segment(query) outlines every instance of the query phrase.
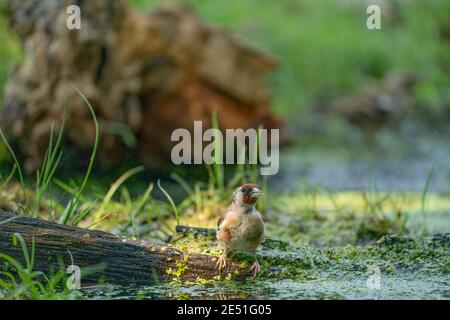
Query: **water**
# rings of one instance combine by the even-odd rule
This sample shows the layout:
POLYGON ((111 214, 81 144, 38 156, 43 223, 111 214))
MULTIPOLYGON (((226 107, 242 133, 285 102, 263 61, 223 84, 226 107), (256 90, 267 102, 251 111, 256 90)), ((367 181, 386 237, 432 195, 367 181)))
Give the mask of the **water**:
POLYGON ((443 276, 419 276, 412 274, 393 275, 381 275, 379 288, 367 287, 367 277, 349 277, 341 279, 325 279, 303 281, 285 280, 277 280, 251 281, 244 284, 225 284, 184 286, 142 287, 138 288, 130 287, 108 286, 85 289, 81 292, 88 298, 105 299, 215 299, 223 300, 238 299, 277 299, 281 300, 292 299, 368 299, 372 300, 383 299, 450 299, 450 278, 443 276))
POLYGON ((429 191, 441 193, 450 193, 450 146, 448 133, 437 133, 413 124, 404 126, 399 132, 380 132, 377 140, 378 144, 370 151, 361 141, 340 137, 326 137, 316 143, 306 142, 283 151, 280 157, 280 173, 272 179, 274 189, 279 191, 296 190, 306 185, 326 187, 331 190, 359 190, 368 188, 371 180, 375 183, 378 191, 386 192, 395 191, 422 191, 430 168, 434 164, 434 172, 430 186, 429 191))

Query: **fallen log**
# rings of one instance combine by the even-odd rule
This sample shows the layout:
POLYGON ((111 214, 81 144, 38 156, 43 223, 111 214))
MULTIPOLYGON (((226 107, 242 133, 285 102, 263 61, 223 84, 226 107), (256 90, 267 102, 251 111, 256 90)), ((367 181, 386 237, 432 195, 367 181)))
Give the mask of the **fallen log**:
MULTIPOLYGON (((30 249, 34 237, 35 250, 34 270, 38 270, 48 274, 55 270, 60 270, 62 261, 65 269, 73 263, 81 269, 81 285, 94 284, 100 282, 109 284, 134 285, 154 285, 172 280, 175 275, 167 270, 178 270, 177 279, 183 281, 195 281, 201 278, 209 280, 220 274, 215 267, 216 258, 208 255, 184 253, 169 245, 129 239, 104 232, 59 224, 45 220, 20 216, 0 209, 0 252, 8 255, 25 264, 21 247, 13 245, 12 239, 17 232, 23 237, 30 249), (87 273, 82 271, 91 270, 87 273)), ((239 263, 230 261, 220 273, 238 280, 251 275, 247 268, 243 269, 239 263)), ((0 260, 0 271, 3 267, 4 261, 0 260)))
POLYGON ((216 230, 211 228, 191 227, 192 226, 177 225, 175 231, 178 233, 183 234, 187 234, 191 233, 195 236, 201 235, 202 236, 212 237, 216 237, 216 230))

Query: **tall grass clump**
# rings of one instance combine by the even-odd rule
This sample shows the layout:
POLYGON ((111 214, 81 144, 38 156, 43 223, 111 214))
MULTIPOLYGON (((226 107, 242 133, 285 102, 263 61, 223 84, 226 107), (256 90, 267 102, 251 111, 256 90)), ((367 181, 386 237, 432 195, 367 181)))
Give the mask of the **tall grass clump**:
POLYGON ((60 147, 65 125, 66 118, 67 98, 65 101, 63 117, 62 123, 55 144, 54 141, 54 124, 51 125, 49 144, 45 154, 41 169, 36 170, 36 179, 34 197, 27 198, 25 191, 25 183, 22 169, 15 153, 6 138, 0 127, 0 135, 11 156, 14 163, 14 166, 7 178, 2 184, 3 188, 9 182, 13 174, 17 170, 22 189, 24 205, 21 208, 26 215, 35 217, 39 211, 40 206, 44 195, 50 185, 61 158, 62 154, 60 147))
MULTIPOLYGON (((14 169, 15 167, 16 168, 19 176, 20 184, 21 182, 23 196, 25 202, 26 197, 25 190, 25 185, 23 172, 19 162, 16 156, 14 151, 8 142, 1 128, 0 129, 0 135, 3 142, 7 148, 13 160, 14 164, 14 169)), ((16 172, 13 168, 12 172, 16 172)))
MULTIPOLYGON (((13 161, 14 165, 10 173, 0 186, 4 187, 10 180, 17 171, 22 189, 23 199, 23 204, 21 207, 22 213, 28 216, 36 217, 39 213, 39 209, 46 193, 55 179, 55 175, 63 153, 61 149, 61 145, 67 118, 67 98, 65 98, 63 117, 58 134, 55 141, 55 134, 54 125, 51 126, 50 133, 49 144, 45 154, 41 168, 36 171, 35 191, 33 196, 27 197, 26 190, 25 180, 21 165, 13 149, 7 139, 0 127, 0 136, 8 151, 13 161)), ((61 224, 66 224, 75 212, 82 193, 86 186, 91 174, 99 143, 99 127, 94 110, 87 99, 80 90, 74 87, 74 88, 80 95, 90 111, 95 125, 95 139, 93 148, 87 170, 80 186, 74 188, 73 197, 64 209, 59 221, 61 224)))
POLYGON ((36 171, 36 178, 35 197, 32 209, 33 215, 36 215, 44 195, 50 185, 61 158, 62 154, 60 147, 64 131, 67 113, 67 97, 65 100, 64 107, 63 118, 55 144, 53 144, 53 140, 54 128, 53 123, 51 127, 49 145, 45 155, 43 163, 41 169, 36 171))
POLYGON ((90 159, 86 173, 80 186, 77 190, 74 197, 70 200, 63 213, 61 217, 59 222, 62 224, 66 224, 77 208, 79 199, 83 191, 86 186, 90 176, 96 156, 99 142, 99 127, 95 113, 91 105, 87 99, 79 89, 74 88, 80 95, 86 104, 90 111, 95 125, 95 137, 94 144, 90 159))

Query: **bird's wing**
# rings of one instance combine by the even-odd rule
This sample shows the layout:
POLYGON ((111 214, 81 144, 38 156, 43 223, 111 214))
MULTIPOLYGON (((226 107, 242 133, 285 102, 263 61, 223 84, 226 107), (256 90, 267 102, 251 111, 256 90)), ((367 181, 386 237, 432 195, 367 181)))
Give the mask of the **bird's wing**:
POLYGON ((224 215, 222 215, 218 218, 217 225, 218 230, 220 226, 221 225, 225 218, 224 215))
POLYGON ((217 225, 217 238, 219 241, 223 241, 225 242, 230 241, 232 236, 231 231, 226 221, 227 213, 230 211, 228 210, 224 212, 226 213, 221 214, 218 220, 217 225))
POLYGON ((230 210, 230 208, 227 208, 226 210, 220 213, 217 223, 217 227, 219 230, 219 228, 222 223, 226 218, 227 215, 230 210))

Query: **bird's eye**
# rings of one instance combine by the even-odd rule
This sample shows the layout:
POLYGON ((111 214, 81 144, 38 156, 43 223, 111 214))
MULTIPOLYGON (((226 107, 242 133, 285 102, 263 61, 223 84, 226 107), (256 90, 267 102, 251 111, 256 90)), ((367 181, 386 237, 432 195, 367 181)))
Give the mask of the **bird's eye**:
POLYGON ((247 193, 247 188, 245 187, 244 187, 240 190, 245 193, 246 191, 247 193))

